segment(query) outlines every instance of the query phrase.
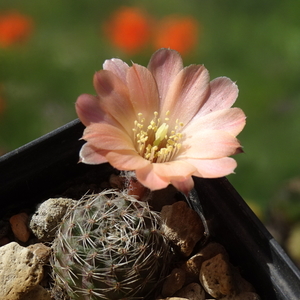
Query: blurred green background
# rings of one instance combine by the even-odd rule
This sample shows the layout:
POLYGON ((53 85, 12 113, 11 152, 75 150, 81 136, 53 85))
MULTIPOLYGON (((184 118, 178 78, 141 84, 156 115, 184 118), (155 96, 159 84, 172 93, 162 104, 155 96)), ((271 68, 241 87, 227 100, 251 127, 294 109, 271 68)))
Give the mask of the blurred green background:
MULTIPOLYGON (((202 63, 209 69, 212 78, 220 76, 227 76, 238 83, 240 93, 236 106, 241 107, 247 115, 247 126, 239 136, 246 153, 236 156, 238 167, 235 174, 228 177, 233 185, 264 221, 270 225, 274 219, 279 225, 286 224, 289 229, 300 220, 300 185, 298 179, 299 174, 300 118, 300 2, 296 0, 285 1, 273 0, 236 1, 198 0, 139 0, 133 1, 59 0, 45 1, 1 0, 0 5, 0 14, 16 11, 31 18, 34 28, 26 40, 11 46, 0 48, 0 98, 2 107, 0 118, 0 148, 3 154, 16 148, 76 118, 74 106, 77 97, 83 93, 94 93, 92 79, 94 72, 102 68, 103 61, 109 58, 118 57, 128 62, 132 61, 146 65, 154 48, 148 45, 140 51, 130 54, 113 45, 108 36, 103 33, 103 25, 120 6, 138 7, 143 9, 155 19, 162 19, 170 15, 186 16, 197 20, 199 28, 195 46, 184 57, 185 64, 202 63)), ((285 233, 280 239, 286 240, 289 235, 285 233)))

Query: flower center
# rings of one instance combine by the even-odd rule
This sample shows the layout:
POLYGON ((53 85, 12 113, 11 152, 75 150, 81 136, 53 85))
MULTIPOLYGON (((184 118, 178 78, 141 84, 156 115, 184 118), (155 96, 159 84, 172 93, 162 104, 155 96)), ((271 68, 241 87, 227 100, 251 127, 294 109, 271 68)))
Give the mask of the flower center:
POLYGON ((178 131, 185 125, 177 119, 174 128, 170 128, 169 124, 168 124, 170 112, 168 110, 165 117, 163 124, 160 118, 158 118, 158 112, 154 112, 154 117, 147 126, 145 123, 145 119, 142 113, 138 113, 138 120, 134 120, 134 128, 132 129, 134 133, 134 140, 138 153, 143 157, 148 160, 152 162, 160 163, 173 160, 172 159, 177 153, 181 147, 181 143, 180 142, 183 136, 184 135, 178 131))

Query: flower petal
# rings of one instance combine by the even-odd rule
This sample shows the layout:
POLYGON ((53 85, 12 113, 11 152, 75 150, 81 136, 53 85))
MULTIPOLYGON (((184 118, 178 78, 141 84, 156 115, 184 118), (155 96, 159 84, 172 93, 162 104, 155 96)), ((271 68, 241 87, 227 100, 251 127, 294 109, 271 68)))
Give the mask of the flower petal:
POLYGON ((194 116, 196 114, 208 95, 209 91, 209 76, 208 72, 204 66, 200 65, 192 65, 187 67, 180 71, 172 82, 169 90, 166 96, 165 102, 163 104, 162 110, 160 114, 163 118, 168 110, 173 119, 169 121, 175 125, 176 118, 177 119, 185 124, 187 124, 194 116))
POLYGON ((99 100, 97 97, 90 95, 86 94, 82 94, 84 95, 79 96, 76 102, 75 106, 77 114, 82 123, 86 126, 90 125, 92 123, 100 123, 104 122, 111 124, 116 124, 115 120, 109 115, 104 111, 102 109, 99 104, 99 100))
POLYGON ((233 105, 236 100, 238 96, 238 88, 236 84, 227 77, 218 77, 210 82, 211 93, 209 97, 205 103, 204 103, 199 112, 199 116, 202 116, 217 110, 229 108, 233 105))
POLYGON ((82 147, 79 154, 80 158, 80 162, 88 164, 101 164, 107 162, 108 162, 104 155, 100 153, 102 151, 96 148, 92 145, 88 143, 85 143, 82 147))
POLYGON ((170 180, 184 180, 192 175, 196 170, 194 166, 187 162, 183 160, 175 160, 177 161, 173 161, 162 163, 153 163, 153 171, 160 176, 164 178, 169 178, 170 182, 172 181, 170 180))
POLYGON ((165 188, 170 184, 170 182, 168 178, 163 178, 157 175, 153 170, 153 164, 149 164, 149 165, 143 168, 139 169, 136 170, 136 176, 138 181, 143 185, 151 190, 157 190, 165 188))
POLYGON ((150 163, 149 161, 141 157, 136 151, 132 150, 128 150, 126 151, 107 151, 106 158, 109 163, 114 167, 120 170, 127 170, 129 171, 141 169, 147 167, 150 163))
POLYGON ((180 154, 175 159, 190 158, 209 159, 213 159, 220 158, 232 155, 236 153, 237 149, 241 147, 240 143, 234 136, 227 132, 219 130, 201 130, 190 136, 185 139, 182 145, 182 150, 180 154))
POLYGON ((136 170, 136 175, 138 180, 144 185, 152 190, 160 189, 165 187, 171 183, 177 184, 179 187, 179 183, 187 182, 181 186, 183 187, 187 185, 191 185, 189 179, 193 173, 198 170, 191 164, 185 161, 170 161, 172 162, 160 163, 155 163, 151 164, 145 168, 136 170))
POLYGON ((194 186, 194 182, 192 177, 188 177, 188 178, 182 181, 178 181, 174 180, 171 181, 172 185, 178 190, 182 192, 187 195, 188 195, 189 191, 191 191, 194 186))
POLYGON ((237 165, 236 161, 232 158, 228 157, 224 157, 222 158, 210 160, 206 159, 186 159, 187 162, 193 165, 197 168, 197 172, 194 175, 198 177, 209 178, 217 178, 225 176, 234 173, 234 169, 235 169, 237 165))
POLYGON ((101 70, 94 75, 94 85, 98 95, 100 99, 99 104, 102 110, 109 114, 122 126, 126 129, 129 134, 131 134, 133 125, 134 125, 135 115, 131 101, 130 101, 128 89, 121 79, 111 72, 106 70, 101 70))
POLYGON ((176 76, 183 68, 183 64, 182 59, 180 55, 177 51, 169 49, 160 49, 155 52, 152 56, 148 65, 148 69, 150 70, 154 77, 156 81, 161 102, 161 106, 165 99, 167 93, 169 89, 170 85, 176 76))
POLYGON ((142 113, 146 121, 147 125, 153 117, 153 112, 158 111, 159 105, 159 97, 157 87, 154 79, 150 71, 146 68, 137 64, 133 64, 129 69, 127 73, 127 80, 130 97, 131 102, 136 114, 142 113))
POLYGON ((133 143, 130 137, 123 131, 117 127, 113 126, 109 124, 103 124, 95 123, 88 126, 84 131, 82 139, 88 141, 90 145, 98 149, 105 150, 135 150, 133 143))
POLYGON ((239 108, 229 108, 215 111, 204 116, 198 116, 200 115, 195 116, 193 120, 189 124, 183 128, 182 132, 187 134, 191 133, 195 133, 199 131, 199 129, 208 130, 220 130, 225 131, 235 136, 241 132, 245 125, 246 121, 246 117, 243 111, 239 108))
POLYGON ((113 58, 113 59, 106 60, 103 65, 103 69, 106 70, 108 70, 115 74, 117 76, 126 84, 126 75, 129 68, 128 64, 124 62, 120 59, 113 58))

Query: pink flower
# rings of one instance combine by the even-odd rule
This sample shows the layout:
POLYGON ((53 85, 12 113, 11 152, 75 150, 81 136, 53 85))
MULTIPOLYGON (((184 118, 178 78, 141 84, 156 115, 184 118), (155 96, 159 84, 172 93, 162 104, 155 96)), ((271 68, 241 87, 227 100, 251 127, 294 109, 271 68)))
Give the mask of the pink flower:
POLYGON ((137 64, 129 66, 120 59, 105 60, 102 70, 94 74, 94 86, 98 96, 84 94, 79 97, 76 103, 77 114, 86 127, 82 138, 87 141, 83 146, 80 152, 80 158, 83 163, 96 164, 107 162, 119 170, 134 170, 137 178, 140 183, 152 190, 162 189, 171 184, 185 193, 192 189, 194 184, 191 176, 210 178, 220 177, 233 173, 236 166, 236 161, 228 156, 241 152, 241 146, 236 137, 241 131, 245 124, 245 116, 242 110, 238 108, 231 108, 238 95, 238 89, 235 83, 225 77, 219 77, 210 82, 208 71, 203 65, 191 65, 184 68, 181 57, 178 52, 168 49, 161 49, 153 54, 147 68, 137 64))

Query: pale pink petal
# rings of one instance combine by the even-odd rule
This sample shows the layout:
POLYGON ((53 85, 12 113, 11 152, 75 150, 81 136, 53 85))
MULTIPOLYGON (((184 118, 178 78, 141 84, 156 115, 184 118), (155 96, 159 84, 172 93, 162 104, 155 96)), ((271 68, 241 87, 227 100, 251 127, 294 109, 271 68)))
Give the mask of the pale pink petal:
POLYGON ((191 176, 196 170, 195 166, 194 166, 187 162, 182 160, 175 160, 177 161, 173 161, 162 163, 153 163, 153 171, 158 175, 164 178, 169 178, 170 182, 172 181, 170 180, 185 180, 186 178, 191 176))
POLYGON ((154 77, 156 81, 160 97, 161 105, 162 106, 171 83, 179 72, 179 71, 183 69, 183 63, 180 54, 176 51, 169 49, 160 49, 153 54, 148 65, 148 69, 150 70, 154 77))
POLYGON ((116 122, 111 116, 101 109, 98 98, 94 96, 86 94, 82 94, 84 95, 79 96, 76 102, 75 106, 77 114, 82 123, 86 126, 90 125, 92 123, 102 123, 117 124, 116 122))
POLYGON ((147 125, 153 117, 153 112, 158 111, 159 105, 159 97, 157 87, 153 76, 150 71, 146 68, 137 64, 133 64, 129 69, 127 73, 127 79, 128 87, 130 95, 130 100, 137 116, 138 113, 142 113, 145 120, 147 125))
POLYGON ((107 162, 109 162, 108 161, 103 154, 100 153, 104 151, 102 151, 89 144, 90 143, 85 143, 82 147, 79 154, 80 158, 80 162, 88 164, 101 164, 107 162))
POLYGON ((228 157, 224 157, 222 158, 210 160, 204 159, 205 160, 199 159, 186 159, 187 162, 193 165, 197 168, 197 172, 192 175, 194 175, 199 177, 208 178, 217 178, 225 176, 234 173, 234 169, 235 169, 237 165, 236 161, 232 158, 228 157))
POLYGON ((230 133, 235 136, 241 132, 245 125, 246 121, 246 117, 243 111, 239 108, 227 108, 229 109, 224 109, 216 111, 200 117, 197 115, 188 125, 183 128, 182 132, 188 135, 199 132, 199 129, 207 130, 205 129, 214 130, 221 130, 230 133))
POLYGON ((137 179, 145 186, 152 190, 161 189, 166 187, 171 183, 175 185, 180 186, 182 191, 185 192, 187 187, 191 187, 191 175, 198 170, 191 164, 185 161, 171 161, 173 162, 159 163, 154 163, 142 169, 137 169, 136 172, 137 179))
POLYGON ((241 147, 239 142, 234 136, 227 132, 219 130, 199 130, 193 134, 189 137, 185 138, 182 144, 182 149, 180 153, 175 159, 189 158, 210 159, 214 159, 232 155, 236 153, 237 149, 241 147))
POLYGON ((141 169, 147 167, 150 163, 151 162, 141 157, 136 151, 132 150, 127 150, 129 151, 108 151, 105 157, 112 166, 120 170, 129 170, 129 171, 141 169))
POLYGON ((198 111, 208 95, 209 91, 209 75, 207 71, 204 66, 198 65, 192 65, 187 67, 180 71, 172 82, 161 111, 161 118, 165 118, 164 117, 167 111, 170 111, 170 116, 172 116, 172 119, 170 119, 170 124, 174 125, 176 119, 186 124, 191 120, 198 111))
POLYGON ((233 105, 236 100, 238 96, 238 88, 236 84, 227 77, 218 77, 210 82, 211 93, 209 97, 205 103, 204 103, 199 112, 199 116, 202 116, 217 110, 229 108, 233 105))
POLYGON ((106 60, 103 65, 103 69, 105 70, 109 70, 110 71, 116 75, 126 84, 126 75, 129 68, 128 64, 124 62, 120 59, 113 58, 113 59, 106 60))
POLYGON ((186 179, 182 181, 178 181, 172 180, 171 182, 174 187, 178 190, 182 192, 187 195, 188 195, 189 191, 194 187, 194 182, 191 176, 186 179))
POLYGON ((103 124, 95 123, 88 126, 84 131, 82 139, 83 139, 89 142, 89 144, 98 149, 105 150, 135 150, 132 140, 126 133, 117 127, 113 126, 109 124, 103 124))
POLYGON ((94 85, 98 95, 100 99, 99 104, 101 110, 111 115, 120 125, 124 127, 126 131, 130 134, 132 133, 132 127, 134 126, 135 114, 130 100, 129 95, 128 89, 121 79, 111 72, 106 70, 101 70, 95 74, 94 79, 94 85))
POLYGON ((153 164, 149 164, 149 165, 145 167, 140 169, 136 169, 136 175, 137 179, 141 184, 145 186, 151 190, 157 190, 162 189, 166 187, 170 184, 170 182, 168 178, 163 178, 156 174, 153 170, 153 164))

